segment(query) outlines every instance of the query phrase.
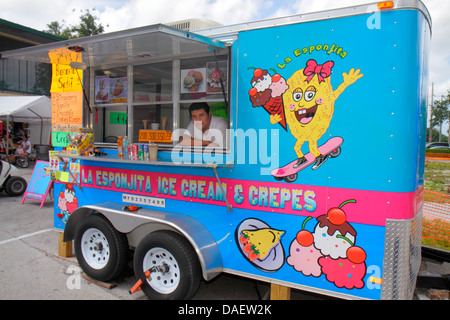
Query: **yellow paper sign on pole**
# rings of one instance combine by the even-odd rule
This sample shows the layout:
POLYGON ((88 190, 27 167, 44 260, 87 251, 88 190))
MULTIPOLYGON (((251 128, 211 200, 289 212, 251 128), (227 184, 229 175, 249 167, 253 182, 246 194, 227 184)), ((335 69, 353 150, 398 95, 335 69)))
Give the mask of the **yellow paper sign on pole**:
POLYGON ((70 65, 71 62, 82 62, 82 56, 80 52, 73 52, 67 49, 59 49, 59 50, 50 52, 49 56, 52 63, 52 77, 51 92, 61 92, 82 91, 82 85, 83 71, 78 69, 73 69, 70 65))
POLYGON ((52 67, 53 75, 51 88, 51 92, 61 92, 82 91, 82 76, 83 71, 81 70, 73 69, 67 65, 53 64, 52 67))

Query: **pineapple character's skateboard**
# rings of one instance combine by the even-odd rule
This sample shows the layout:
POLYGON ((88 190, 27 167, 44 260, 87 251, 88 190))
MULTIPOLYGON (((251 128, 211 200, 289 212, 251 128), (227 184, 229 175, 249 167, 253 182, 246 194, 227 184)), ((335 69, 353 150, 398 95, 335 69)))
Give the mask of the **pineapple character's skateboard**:
MULTIPOLYGON (((288 164, 280 168, 272 170, 271 174, 277 180, 283 180, 283 179, 287 182, 294 182, 297 178, 297 173, 315 162, 315 156, 311 153, 305 154, 306 162, 297 167, 293 166, 298 162, 298 158, 288 164)), ((341 146, 344 140, 340 137, 334 137, 329 139, 326 143, 318 147, 318 150, 327 158, 333 158, 339 156, 341 150, 340 146, 341 146)))

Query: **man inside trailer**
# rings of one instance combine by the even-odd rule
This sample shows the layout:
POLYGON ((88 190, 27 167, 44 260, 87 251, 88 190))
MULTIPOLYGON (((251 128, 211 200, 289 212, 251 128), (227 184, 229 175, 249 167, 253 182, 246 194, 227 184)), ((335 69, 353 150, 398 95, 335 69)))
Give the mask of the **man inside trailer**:
POLYGON ((203 102, 192 103, 189 109, 190 115, 192 120, 180 138, 180 144, 186 146, 202 146, 219 147, 224 148, 225 146, 226 130, 228 126, 225 119, 212 115, 211 111, 208 104, 203 102))

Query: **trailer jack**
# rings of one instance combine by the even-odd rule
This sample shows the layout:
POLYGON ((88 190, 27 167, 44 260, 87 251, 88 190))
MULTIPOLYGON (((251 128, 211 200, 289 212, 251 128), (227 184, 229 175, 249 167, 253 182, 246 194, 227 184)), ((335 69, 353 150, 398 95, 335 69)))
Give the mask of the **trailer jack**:
POLYGON ((151 273, 155 272, 159 272, 163 274, 163 275, 169 271, 169 266, 165 263, 163 263, 163 264, 159 266, 155 266, 149 269, 144 272, 144 277, 143 277, 137 281, 129 291, 130 296, 131 295, 137 291, 141 290, 141 286, 144 284, 146 280, 150 281, 152 280, 151 275, 151 273))

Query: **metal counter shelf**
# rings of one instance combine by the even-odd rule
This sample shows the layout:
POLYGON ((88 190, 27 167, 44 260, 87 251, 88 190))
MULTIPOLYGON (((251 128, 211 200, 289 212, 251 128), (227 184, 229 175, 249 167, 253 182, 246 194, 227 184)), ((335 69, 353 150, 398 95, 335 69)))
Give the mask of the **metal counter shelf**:
MULTIPOLYGON (((115 163, 141 164, 145 165, 168 166, 198 167, 208 168, 212 168, 213 170, 219 186, 222 190, 222 194, 226 194, 221 182, 217 171, 217 167, 233 167, 233 164, 227 164, 219 165, 215 163, 176 163, 169 161, 162 161, 164 160, 154 161, 132 160, 124 158, 120 158, 116 155, 88 156, 83 156, 64 153, 59 153, 55 155, 66 165, 67 169, 75 184, 82 190, 82 185, 78 181, 70 170, 70 166, 68 164, 63 158, 76 159, 87 161, 93 161, 115 163)), ((227 199, 226 200, 228 210, 231 212, 232 208, 227 199)))

